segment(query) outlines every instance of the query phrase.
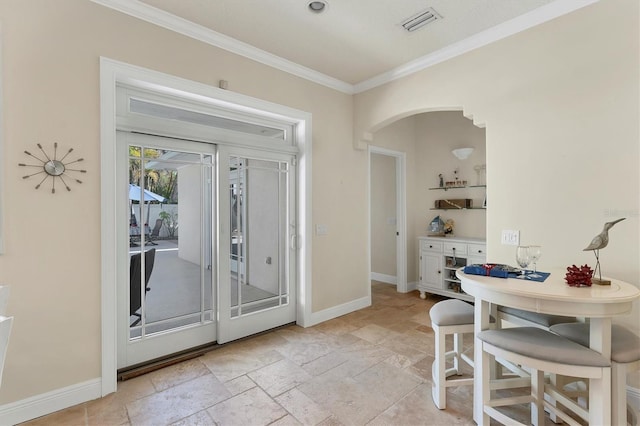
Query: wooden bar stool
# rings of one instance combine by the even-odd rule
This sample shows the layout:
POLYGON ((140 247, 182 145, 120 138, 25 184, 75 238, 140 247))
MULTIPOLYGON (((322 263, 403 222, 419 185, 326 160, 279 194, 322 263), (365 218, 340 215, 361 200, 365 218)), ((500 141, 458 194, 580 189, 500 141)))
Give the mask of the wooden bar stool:
POLYGON ((472 359, 463 353, 463 333, 474 333, 474 306, 457 299, 451 299, 436 303, 429 312, 431 323, 435 336, 435 359, 432 365, 432 376, 433 382, 432 395, 435 405, 440 409, 446 409, 446 388, 456 386, 473 386, 473 378, 455 379, 446 380, 448 376, 461 375, 460 362, 463 361, 473 368, 474 364, 472 359), (447 335, 453 335, 453 350, 446 351, 445 343, 447 335), (448 359, 453 359, 453 368, 446 368, 448 359))
MULTIPOLYGON (((611 391, 612 419, 612 425, 627 425, 627 418, 626 378, 628 373, 640 370, 640 337, 624 327, 613 323, 611 333, 612 387, 611 391)), ((571 323, 551 326, 551 331, 568 339, 587 347, 590 345, 590 325, 586 323, 571 323)), ((632 418, 639 415, 635 412, 631 411, 632 418)))
POLYGON ((592 425, 608 425, 611 417, 610 397, 611 393, 611 362, 597 352, 551 332, 534 327, 521 327, 495 330, 484 330, 476 336, 482 341, 482 389, 481 394, 483 414, 482 424, 489 424, 489 417, 505 424, 522 424, 496 409, 500 407, 531 402, 531 424, 536 425, 544 425, 544 408, 571 425, 579 425, 576 421, 566 413, 544 399, 545 387, 544 372, 589 378, 589 391, 592 403, 587 412, 576 404, 566 404, 562 400, 563 405, 585 419, 592 425), (531 370, 531 390, 530 395, 491 399, 491 391, 492 385, 489 379, 490 355, 527 367, 531 370))

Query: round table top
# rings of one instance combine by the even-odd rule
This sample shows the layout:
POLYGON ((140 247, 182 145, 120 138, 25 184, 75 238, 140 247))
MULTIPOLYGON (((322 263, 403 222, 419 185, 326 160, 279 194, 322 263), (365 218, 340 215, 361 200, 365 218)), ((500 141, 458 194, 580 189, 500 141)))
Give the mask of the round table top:
POLYGON ((566 269, 559 269, 548 271, 552 274, 543 282, 513 278, 500 278, 466 274, 461 269, 456 272, 460 279, 463 290, 476 298, 501 305, 523 309, 535 312, 559 315, 602 317, 625 314, 631 310, 632 302, 640 297, 640 289, 632 284, 619 280, 611 279, 611 285, 593 285, 589 287, 570 287, 565 280, 566 269))

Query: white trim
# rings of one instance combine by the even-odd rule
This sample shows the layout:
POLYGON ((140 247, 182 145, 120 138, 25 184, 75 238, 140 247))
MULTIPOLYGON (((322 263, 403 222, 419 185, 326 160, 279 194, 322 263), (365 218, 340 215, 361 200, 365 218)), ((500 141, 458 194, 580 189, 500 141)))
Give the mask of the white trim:
POLYGON ((18 401, 0 406, 0 425, 14 425, 91 400, 101 397, 101 380, 98 378, 91 380, 75 384, 67 387, 61 388, 45 393, 37 395, 18 401))
POLYGON ((407 282, 407 292, 409 292, 413 291, 418 290, 418 283, 417 281, 407 282))
POLYGON ((398 233, 396 241, 396 279, 397 291, 401 293, 407 293, 409 290, 407 284, 407 247, 406 243, 407 239, 406 218, 406 153, 375 146, 368 145, 368 223, 368 253, 369 271, 371 271, 371 154, 378 154, 395 157, 396 181, 396 229, 398 233))
POLYGON ((370 279, 373 280, 393 285, 397 285, 398 280, 397 276, 372 272, 370 274, 370 279))
POLYGON ((116 194, 116 176, 114 164, 116 164, 116 82, 120 67, 108 59, 101 58, 100 65, 100 91, 101 159, 101 205, 114 207, 101 209, 101 332, 102 362, 101 366, 102 388, 101 392, 102 396, 116 391, 117 387, 117 325, 116 272, 117 258, 116 241, 114 237, 114 231, 117 227, 115 206, 116 194))
POLYGON ((90 0, 93 2, 225 50, 338 91, 348 94, 357 94, 420 71, 447 60, 536 26, 599 1, 600 0, 557 0, 432 53, 416 59, 405 64, 353 85, 298 64, 179 17, 136 0, 90 0))
POLYGON ((3 53, 2 44, 2 27, 0 24, 0 255, 4 253, 4 221, 3 217, 4 181, 4 152, 3 148, 4 142, 3 120, 4 112, 3 106, 2 73, 2 51, 3 53))
POLYGON ((365 297, 351 301, 341 305, 336 306, 320 311, 313 313, 305 327, 310 327, 315 325, 350 313, 371 306, 371 296, 365 296, 365 297))
POLYGON ((186 36, 280 70, 347 94, 353 94, 353 85, 285 59, 258 48, 169 13, 136 0, 91 0, 93 2, 186 36))

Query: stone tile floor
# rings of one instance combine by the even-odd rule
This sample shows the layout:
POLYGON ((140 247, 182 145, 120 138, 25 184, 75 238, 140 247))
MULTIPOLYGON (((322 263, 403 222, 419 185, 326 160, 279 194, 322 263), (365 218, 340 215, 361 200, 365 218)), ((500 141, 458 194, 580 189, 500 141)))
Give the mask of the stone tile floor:
POLYGON ((440 298, 433 296, 421 301, 417 292, 398 294, 394 286, 372 282, 372 306, 309 328, 289 326, 249 339, 230 343, 197 358, 119 383, 116 393, 24 423, 29 426, 50 425, 252 425, 472 425, 472 387, 449 388, 447 410, 435 409, 431 396, 431 365, 433 361, 433 331, 430 326, 428 311, 440 298))

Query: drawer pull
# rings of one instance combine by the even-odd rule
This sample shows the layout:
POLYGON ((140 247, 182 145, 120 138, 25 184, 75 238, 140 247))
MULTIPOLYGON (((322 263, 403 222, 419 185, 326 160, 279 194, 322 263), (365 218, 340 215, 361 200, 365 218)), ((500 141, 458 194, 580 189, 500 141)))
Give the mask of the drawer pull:
POLYGON ((433 246, 431 245, 429 245, 429 248, 433 248, 433 246))

